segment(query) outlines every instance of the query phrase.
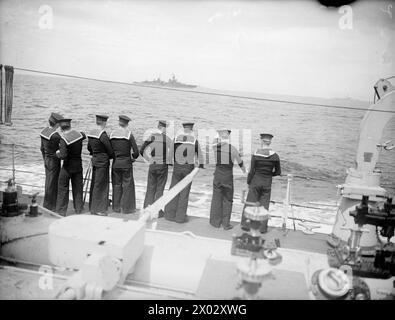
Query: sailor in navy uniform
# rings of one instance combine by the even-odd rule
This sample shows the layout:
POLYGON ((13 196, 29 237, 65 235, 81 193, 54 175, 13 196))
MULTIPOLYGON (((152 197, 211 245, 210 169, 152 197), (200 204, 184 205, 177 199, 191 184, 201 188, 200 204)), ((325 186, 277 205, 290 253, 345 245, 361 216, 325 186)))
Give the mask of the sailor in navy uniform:
POLYGON ((113 190, 112 203, 113 212, 132 213, 136 212, 136 206, 135 187, 133 175, 133 162, 139 157, 139 151, 134 137, 128 127, 129 122, 131 119, 124 115, 119 115, 119 126, 120 127, 111 132, 110 139, 114 154, 114 159, 112 167, 112 186, 113 190))
MULTIPOLYGON (((140 149, 140 154, 150 162, 148 174, 147 187, 144 203, 144 208, 152 204, 163 195, 163 192, 167 181, 168 171, 168 165, 172 163, 171 149, 172 141, 166 134, 166 129, 167 125, 166 121, 159 120, 158 127, 142 145, 140 149)), ((164 212, 161 210, 158 217, 164 217, 164 212)))
POLYGON ((230 144, 229 137, 231 130, 226 129, 218 130, 219 137, 214 143, 213 148, 216 165, 214 174, 213 187, 213 194, 210 213, 210 224, 218 229, 221 225, 226 230, 232 229, 233 227, 230 223, 232 209, 234 189, 233 176, 233 164, 236 162, 240 167, 243 173, 246 174, 246 170, 238 150, 234 146, 230 144))
POLYGON ((61 164, 60 159, 56 156, 56 152, 59 148, 60 139, 61 139, 60 135, 58 131, 58 121, 63 118, 60 114, 56 113, 52 113, 49 118, 49 127, 43 129, 40 134, 41 138, 41 150, 44 162, 45 170, 45 190, 43 206, 48 209, 54 211, 56 208, 56 203, 58 188, 58 181, 61 164))
MULTIPOLYGON (((269 208, 271 191, 272 179, 275 176, 281 175, 280 159, 277 153, 270 148, 270 146, 273 135, 269 134, 260 134, 261 142, 261 148, 257 149, 251 158, 251 164, 250 171, 247 178, 247 184, 249 185, 249 189, 246 201, 249 202, 259 202, 261 206, 268 210, 269 208)), ((243 212, 241 224, 243 230, 249 230, 248 224, 244 216, 244 209, 243 212)), ((265 224, 263 224, 260 230, 263 233, 267 232, 267 219, 265 224)))
POLYGON ((63 165, 59 174, 58 191, 56 211, 62 215, 66 215, 69 199, 69 183, 71 179, 74 210, 79 215, 83 210, 83 171, 81 155, 83 143, 83 140, 87 138, 84 133, 73 129, 71 129, 71 119, 61 119, 59 123, 61 130, 61 138, 59 148, 56 154, 59 158, 63 160, 63 165))
POLYGON ((108 116, 104 115, 96 115, 96 127, 87 133, 88 141, 87 149, 92 157, 92 177, 90 190, 89 209, 92 214, 106 215, 108 209, 109 199, 109 172, 110 160, 114 155, 110 140, 105 130, 107 119, 108 121, 108 116))
MULTIPOLYGON (((171 154, 174 155, 174 165, 170 189, 186 176, 194 170, 196 159, 200 168, 204 168, 204 158, 198 142, 193 132, 194 123, 183 123, 183 127, 184 129, 182 133, 176 135, 172 144, 171 154)), ((188 221, 188 218, 186 214, 187 211, 189 195, 192 183, 191 183, 186 187, 172 200, 165 206, 165 219, 180 223, 184 223, 188 221)))

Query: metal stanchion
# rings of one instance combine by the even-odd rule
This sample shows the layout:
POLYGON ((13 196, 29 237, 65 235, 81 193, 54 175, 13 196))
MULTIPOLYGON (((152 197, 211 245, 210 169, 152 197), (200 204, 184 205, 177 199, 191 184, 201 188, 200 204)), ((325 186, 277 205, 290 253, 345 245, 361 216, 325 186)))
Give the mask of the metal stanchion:
POLYGON ((291 202, 291 184, 293 179, 293 175, 291 174, 287 174, 287 186, 286 195, 285 204, 287 207, 286 211, 285 209, 284 212, 283 220, 283 224, 282 226, 285 231, 286 227, 286 223, 288 218, 288 211, 292 212, 291 213, 293 224, 294 230, 296 230, 294 214, 293 215, 293 210, 291 202))
POLYGON ((12 175, 13 185, 15 186, 16 181, 15 180, 15 146, 16 145, 12 144, 12 175))
POLYGON ((13 96, 13 78, 14 70, 12 66, 4 66, 5 72, 5 124, 8 125, 12 125, 11 116, 12 112, 13 96))

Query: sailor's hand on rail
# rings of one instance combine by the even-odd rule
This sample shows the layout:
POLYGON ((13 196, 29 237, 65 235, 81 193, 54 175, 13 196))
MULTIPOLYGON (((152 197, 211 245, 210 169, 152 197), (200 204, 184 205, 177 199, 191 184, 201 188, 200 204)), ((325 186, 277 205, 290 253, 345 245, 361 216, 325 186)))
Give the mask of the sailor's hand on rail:
POLYGON ((158 213, 152 212, 151 212, 149 216, 149 219, 151 222, 158 219, 158 213))
POLYGON ((153 222, 152 221, 158 218, 158 214, 160 213, 153 211, 150 207, 152 206, 149 206, 142 210, 140 217, 140 219, 147 221, 147 222, 149 221, 153 222))

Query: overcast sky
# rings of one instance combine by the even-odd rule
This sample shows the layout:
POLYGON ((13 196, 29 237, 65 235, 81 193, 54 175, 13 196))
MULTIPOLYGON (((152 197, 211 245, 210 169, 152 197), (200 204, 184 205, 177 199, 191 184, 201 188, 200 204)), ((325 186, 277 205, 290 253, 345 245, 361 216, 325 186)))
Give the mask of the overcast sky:
POLYGON ((165 1, 42 1, 0 0, 0 62, 18 67, 123 81, 139 81, 160 76, 167 81, 173 72, 180 81, 217 89, 322 97, 348 97, 371 100, 373 95, 372 86, 379 78, 395 75, 395 3, 391 1, 363 1, 352 5, 352 29, 339 28, 339 20, 345 15, 337 10, 330 10, 313 1, 165 1), (52 28, 43 28, 43 24, 49 27, 48 20, 42 20, 47 11, 38 11, 42 5, 49 5, 53 13, 52 28))

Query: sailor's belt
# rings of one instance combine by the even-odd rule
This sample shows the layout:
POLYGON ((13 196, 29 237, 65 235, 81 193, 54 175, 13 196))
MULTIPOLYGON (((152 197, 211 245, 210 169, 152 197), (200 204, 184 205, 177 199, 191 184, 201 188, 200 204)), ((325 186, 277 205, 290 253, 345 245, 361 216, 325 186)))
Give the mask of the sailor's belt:
POLYGON ((153 159, 152 164, 166 164, 166 161, 162 160, 154 160, 153 159))

